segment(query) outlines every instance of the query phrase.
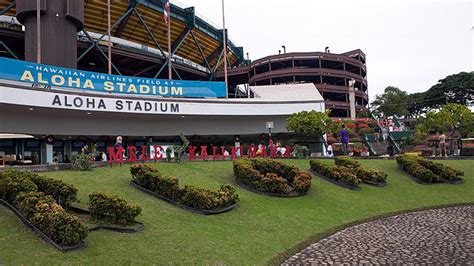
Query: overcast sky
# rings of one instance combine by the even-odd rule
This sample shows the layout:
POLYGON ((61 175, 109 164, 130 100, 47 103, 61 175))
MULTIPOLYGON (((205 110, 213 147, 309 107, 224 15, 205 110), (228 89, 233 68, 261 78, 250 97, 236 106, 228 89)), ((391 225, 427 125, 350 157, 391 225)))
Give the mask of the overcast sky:
MULTIPOLYGON (((324 51, 324 47, 329 46, 332 53, 341 53, 359 48, 366 54, 369 90, 371 100, 387 86, 392 85, 410 92, 425 91, 447 75, 464 71, 472 71, 474 63, 473 49, 474 39, 473 18, 474 8, 471 2, 466 0, 450 1, 401 0, 395 1, 315 0, 225 0, 226 26, 229 32, 229 36, 237 46, 243 46, 245 52, 249 52, 251 60, 278 53, 282 45, 286 45, 288 52, 324 51)), ((196 12, 222 28, 221 8, 221 0, 171 0, 171 2, 187 6, 196 6, 196 12)))

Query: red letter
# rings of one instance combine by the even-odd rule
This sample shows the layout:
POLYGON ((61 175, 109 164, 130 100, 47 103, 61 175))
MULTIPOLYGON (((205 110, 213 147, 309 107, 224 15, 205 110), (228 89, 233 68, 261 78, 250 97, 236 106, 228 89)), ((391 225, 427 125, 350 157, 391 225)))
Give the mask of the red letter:
POLYGON ((252 146, 248 146, 248 156, 246 157, 251 158, 255 158, 256 156, 256 149, 254 145, 250 145, 252 146))
POLYGON ((195 160, 196 159, 195 154, 196 146, 190 146, 189 149, 189 161, 195 160))
POLYGON ((278 154, 276 152, 276 147, 277 146, 274 145, 270 146, 270 157, 275 158, 279 157, 278 156, 278 154))
POLYGON ((137 157, 135 153, 136 153, 136 147, 134 146, 129 146, 128 149, 130 155, 129 162, 136 162, 138 158, 137 157))
POLYGON ((221 146, 221 156, 222 160, 225 160, 225 154, 224 156, 225 152, 225 146, 221 146))
POLYGON ((163 158, 163 154, 161 153, 163 149, 163 147, 161 146, 153 146, 154 148, 154 160, 157 161, 155 160, 161 159, 163 158), (159 153, 159 157, 158 155, 159 153))
POLYGON ((267 150, 265 145, 262 145, 262 153, 260 155, 264 158, 268 157, 267 156, 267 150))
POLYGON ((289 158, 291 157, 291 146, 286 146, 286 150, 284 154, 284 157, 289 158))
POLYGON ((140 160, 145 161, 151 160, 150 159, 150 154, 147 153, 147 146, 145 145, 142 146, 142 151, 140 152, 142 152, 140 160))
POLYGON ((236 149, 233 145, 231 148, 231 159, 234 160, 239 157, 239 158, 242 157, 243 157, 243 146, 241 146, 238 148, 236 149), (237 157, 236 152, 238 149, 240 152, 240 156, 237 157))
POLYGON ((208 159, 207 146, 201 146, 201 150, 200 157, 201 160, 206 160, 208 159))
POLYGON ((217 148, 216 146, 212 146, 212 156, 213 160, 219 160, 219 156, 217 154, 217 148))
POLYGON ((117 148, 117 153, 115 153, 115 148, 113 147, 108 147, 109 159, 109 163, 112 164, 113 162, 118 163, 122 163, 123 161, 124 148, 122 147, 117 148))

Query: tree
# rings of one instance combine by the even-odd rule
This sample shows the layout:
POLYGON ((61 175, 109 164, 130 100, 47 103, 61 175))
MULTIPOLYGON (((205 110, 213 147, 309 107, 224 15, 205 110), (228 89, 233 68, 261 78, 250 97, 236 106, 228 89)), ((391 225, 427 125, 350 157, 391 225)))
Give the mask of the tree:
POLYGON ((390 86, 384 89, 384 93, 380 95, 377 95, 375 100, 371 104, 374 109, 375 109, 377 113, 382 113, 385 117, 392 116, 405 116, 409 114, 407 109, 408 99, 408 94, 404 91, 403 91, 396 87, 390 86))
POLYGON ((448 103, 456 103, 464 105, 470 105, 474 100, 474 72, 460 72, 460 73, 451 75, 441 80, 435 85, 430 88, 424 95, 425 105, 433 109, 438 109, 442 105, 448 103))
POLYGON ((304 111, 296 113, 290 116, 287 120, 287 130, 302 134, 307 136, 320 138, 324 133, 332 133, 337 130, 337 126, 329 116, 330 110, 326 110, 325 112, 318 112, 313 110, 311 111, 304 111))
POLYGON ((427 133, 433 133, 442 132, 446 133, 456 131, 460 133, 462 137, 466 137, 474 132, 474 113, 467 107, 463 105, 459 104, 452 103, 441 106, 441 108, 438 112, 432 111, 427 113, 425 117, 421 117, 418 119, 419 125, 417 129, 419 131, 427 133))

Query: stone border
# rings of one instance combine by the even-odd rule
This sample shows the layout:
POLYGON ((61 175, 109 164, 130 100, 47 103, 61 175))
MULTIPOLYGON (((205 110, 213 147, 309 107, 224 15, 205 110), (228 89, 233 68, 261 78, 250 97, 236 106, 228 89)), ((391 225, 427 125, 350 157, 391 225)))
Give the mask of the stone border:
POLYGON ((403 173, 409 176, 410 178, 411 179, 417 183, 423 185, 429 185, 446 184, 455 185, 459 185, 464 183, 464 180, 462 179, 456 180, 450 181, 452 180, 444 180, 444 182, 426 182, 421 180, 414 176, 413 176, 404 170, 399 166, 398 165, 398 169, 403 173))
POLYGON ((288 194, 281 194, 277 193, 267 192, 260 191, 250 186, 245 184, 239 180, 236 180, 237 185, 246 190, 254 193, 266 196, 274 197, 291 198, 298 197, 306 195, 306 193, 298 193, 294 191, 292 191, 288 194))
POLYGON ((315 172, 314 170, 310 169, 310 173, 328 182, 343 188, 348 189, 354 191, 361 191, 361 187, 356 185, 353 185, 341 182, 324 176, 320 174, 315 172))
MULTIPOLYGON (((145 227, 143 223, 137 221, 133 221, 139 226, 133 227, 127 227, 108 225, 104 225, 92 226, 87 229, 91 232, 102 230, 106 230, 118 232, 123 233, 135 233, 143 231, 145 227)), ((88 209, 82 208, 75 206, 70 206, 69 209, 78 213, 90 215, 90 211, 88 209)))
POLYGON ((237 203, 234 204, 230 206, 220 210, 209 210, 199 209, 187 206, 179 203, 161 195, 157 193, 147 189, 141 186, 133 180, 131 180, 130 185, 135 188, 145 193, 160 199, 175 206, 180 208, 197 214, 208 215, 215 215, 227 212, 232 210, 236 208, 237 207, 237 203))
POLYGON ((267 265, 280 265, 292 256, 305 248, 310 245, 334 234, 347 228, 365 223, 371 222, 377 220, 391 217, 402 214, 422 211, 435 209, 439 209, 448 207, 469 206, 474 205, 474 200, 473 202, 459 203, 439 205, 429 206, 397 211, 392 212, 384 214, 376 215, 372 217, 362 219, 347 223, 330 229, 324 232, 318 233, 301 242, 286 250, 276 255, 268 261, 267 265))
POLYGON ((15 207, 11 205, 7 202, 2 199, 0 199, 0 204, 1 204, 9 209, 21 220, 23 224, 29 228, 38 235, 39 235, 41 239, 47 243, 52 245, 53 246, 57 249, 63 252, 78 250, 83 248, 87 246, 85 242, 81 242, 81 243, 75 246, 65 246, 58 244, 52 240, 45 234, 35 226, 27 220, 27 218, 22 215, 15 207))

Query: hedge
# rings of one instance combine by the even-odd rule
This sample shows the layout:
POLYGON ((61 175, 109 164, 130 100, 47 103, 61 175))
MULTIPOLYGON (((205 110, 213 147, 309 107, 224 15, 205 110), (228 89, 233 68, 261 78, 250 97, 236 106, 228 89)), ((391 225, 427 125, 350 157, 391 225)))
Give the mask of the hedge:
POLYGON ((39 191, 43 192, 47 195, 51 195, 57 202, 59 204, 63 206, 69 206, 73 202, 77 202, 77 193, 78 189, 74 186, 66 183, 60 180, 45 177, 29 171, 20 170, 12 169, 6 169, 0 173, 0 181, 3 179, 24 180, 28 180, 35 184, 37 188, 29 191, 39 191))
POLYGON ((136 217, 140 214, 142 210, 140 206, 136 205, 130 205, 122 198, 115 194, 111 194, 101 193, 96 192, 89 195, 89 208, 91 215, 94 219, 106 219, 116 224, 120 224, 125 225, 134 223, 136 217))
POLYGON ((459 177, 465 174, 461 171, 457 170, 439 163, 434 162, 423 158, 419 156, 409 155, 403 155, 398 157, 397 157, 396 161, 400 168, 401 168, 409 174, 423 182, 430 183, 439 183, 447 181, 463 180, 459 177))
POLYGON ((241 159, 233 161, 233 168, 236 179, 244 184, 253 188, 259 191, 286 195, 295 192, 302 194, 306 193, 311 186, 311 176, 308 172, 299 170, 297 167, 288 165, 275 160, 257 158, 259 159, 241 159))
POLYGON ((343 166, 329 166, 323 162, 319 160, 310 160, 310 169, 318 174, 331 179, 347 184, 355 186, 361 183, 361 179, 357 177, 353 170, 347 167, 343 166))
MULTIPOLYGON (((0 172, 0 197, 15 207, 21 213, 35 226, 45 234, 52 240, 58 244, 66 246, 71 246, 78 245, 87 235, 88 229, 78 218, 66 212, 56 199, 62 197, 69 200, 75 200, 77 190, 72 186, 62 182, 42 177, 34 173, 26 171, 8 169, 0 172)), ((62 202, 68 202, 67 200, 62 202)))
POLYGON ((357 161, 351 158, 343 156, 339 156, 335 157, 335 164, 338 166, 343 166, 352 169, 355 173, 357 177, 363 181, 374 182, 379 183, 386 182, 387 176, 388 176, 384 171, 376 169, 369 169, 362 167, 360 163, 357 161))
POLYGON ((17 196, 14 202, 14 206, 34 225, 56 243, 66 246, 72 246, 80 244, 86 237, 88 233, 87 227, 76 217, 66 212, 52 197, 40 192, 30 192, 28 193, 22 193, 17 196))
POLYGON ((239 199, 234 188, 228 185, 224 185, 218 190, 210 190, 188 185, 181 189, 179 185, 179 180, 176 178, 164 176, 156 169, 150 166, 141 164, 137 164, 132 166, 130 170, 134 181, 139 185, 177 203, 193 208, 205 210, 217 210, 229 207, 235 204, 239 199))

